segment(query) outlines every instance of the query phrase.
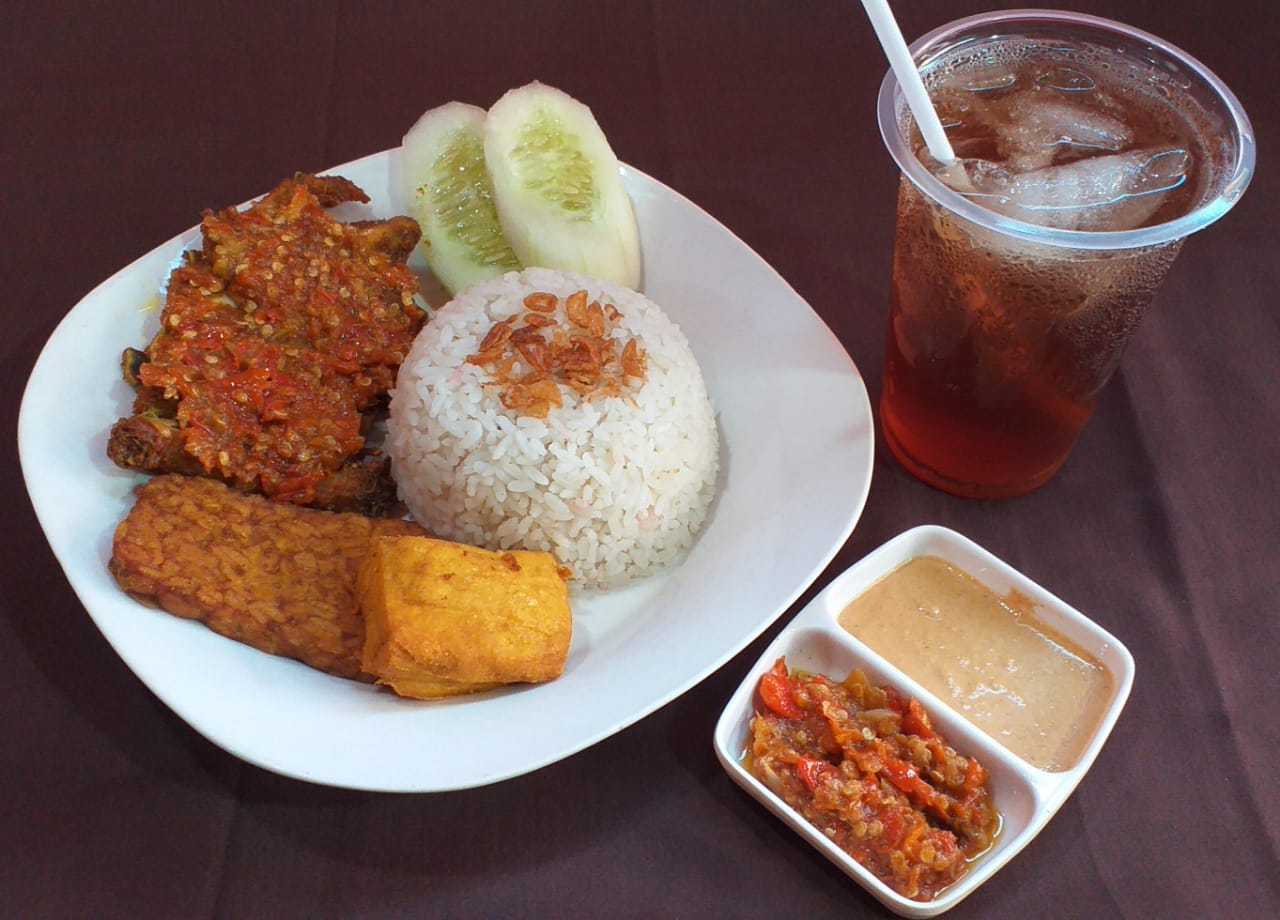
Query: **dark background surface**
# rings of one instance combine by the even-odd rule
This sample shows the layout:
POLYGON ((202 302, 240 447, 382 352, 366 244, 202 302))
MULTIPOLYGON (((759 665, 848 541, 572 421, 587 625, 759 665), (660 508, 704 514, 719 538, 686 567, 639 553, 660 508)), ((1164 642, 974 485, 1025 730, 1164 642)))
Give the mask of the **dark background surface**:
MULTIPOLYGON (((192 223, 202 208, 240 201, 298 169, 316 170, 394 145, 422 110, 454 98, 487 105, 506 89, 538 77, 592 105, 620 156, 702 204, 775 266, 831 325, 878 395, 896 178, 872 120, 884 62, 858 3, 422 3, 395 5, 6 4, 0 48, 2 218, 4 463, 3 611, 0 615, 0 912, 7 916, 885 916, 879 905, 727 779, 711 754, 711 728, 729 694, 787 616, 717 673, 643 722, 561 763, 497 786, 446 795, 392 796, 324 789, 265 773, 212 746, 161 705, 111 651, 71 592, 41 534, 18 473, 15 433, 21 390, 39 349, 62 315, 102 278, 192 223)), ((1276 309, 1276 216, 1280 207, 1276 41, 1280 20, 1271 0, 1211 4, 1120 0, 1076 6, 1148 29, 1200 56, 1236 91, 1252 117, 1262 152, 1253 186, 1230 216, 1189 242, 1064 472, 1034 496, 996 504, 956 500, 913 481, 879 448, 870 499, 854 535, 802 603, 841 569, 905 528, 932 521, 959 529, 1095 618, 1133 650, 1139 673, 1129 705, 1092 771, 1040 837, 951 917, 1280 917, 1277 661, 1280 656, 1280 323, 1276 309)), ((899 2, 908 38, 989 3, 899 2)))

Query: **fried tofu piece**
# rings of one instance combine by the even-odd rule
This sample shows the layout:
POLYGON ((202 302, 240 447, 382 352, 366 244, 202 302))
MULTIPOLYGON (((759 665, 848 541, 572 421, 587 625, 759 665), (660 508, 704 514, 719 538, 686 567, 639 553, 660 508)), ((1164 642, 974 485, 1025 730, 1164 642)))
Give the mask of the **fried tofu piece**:
POLYGON ((494 552, 426 537, 378 537, 359 574, 358 593, 366 628, 362 669, 402 696, 430 699, 476 692, 508 683, 549 681, 563 673, 573 629, 566 585, 554 556, 543 552, 494 552))
POLYGON ((418 525, 398 520, 374 520, 358 515, 311 510, 243 494, 211 479, 164 474, 138 487, 136 504, 116 529, 109 568, 119 585, 134 598, 184 618, 197 620, 223 635, 269 653, 289 657, 340 677, 370 680, 359 671, 365 632, 356 597, 357 576, 374 539, 382 535, 424 534, 418 525))

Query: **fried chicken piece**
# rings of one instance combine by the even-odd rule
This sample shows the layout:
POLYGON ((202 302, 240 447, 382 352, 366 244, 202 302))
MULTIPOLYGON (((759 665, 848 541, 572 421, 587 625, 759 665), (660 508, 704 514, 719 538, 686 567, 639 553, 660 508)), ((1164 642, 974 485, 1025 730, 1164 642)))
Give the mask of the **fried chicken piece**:
POLYGON ((132 417, 120 421, 112 430, 107 453, 120 466, 151 472, 197 473, 286 502, 339 509, 374 507, 364 495, 385 496, 392 489, 388 479, 374 484, 363 433, 369 414, 379 410, 425 314, 414 302, 418 281, 404 263, 419 238, 418 224, 408 218, 343 224, 323 210, 345 201, 368 201, 362 190, 344 178, 301 175, 286 181, 245 211, 230 209, 203 215, 203 249, 189 251, 169 280, 160 332, 143 353, 128 348, 122 358, 123 377, 139 389, 132 417))
POLYGON ((216 632, 268 653, 294 658, 310 666, 341 677, 369 680, 360 670, 366 628, 358 608, 356 586, 359 570, 376 537, 425 534, 421 528, 410 522, 312 510, 242 494, 210 479, 164 474, 138 487, 136 504, 116 529, 109 568, 119 585, 134 598, 180 617, 201 621, 216 632))
MULTIPOLYGON (((119 420, 112 428, 108 444, 108 455, 118 466, 143 472, 170 473, 197 476, 205 474, 197 459, 187 452, 176 420, 158 415, 151 410, 141 411, 135 404, 136 415, 119 420)), ((332 511, 351 512, 376 517, 392 512, 398 507, 395 484, 391 477, 388 458, 377 454, 358 454, 315 484, 314 507, 332 511)))
POLYGON ((108 456, 120 467, 146 472, 174 472, 198 476, 203 471, 197 460, 186 453, 180 430, 175 419, 161 417, 149 411, 143 411, 133 416, 121 419, 112 427, 107 448, 108 456))

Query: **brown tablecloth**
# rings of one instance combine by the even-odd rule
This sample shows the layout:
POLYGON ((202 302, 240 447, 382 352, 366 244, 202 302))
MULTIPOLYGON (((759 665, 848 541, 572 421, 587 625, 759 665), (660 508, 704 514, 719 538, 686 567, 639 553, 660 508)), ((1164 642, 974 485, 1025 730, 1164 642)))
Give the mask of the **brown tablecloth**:
MULTIPOLYGON (((0 626, 0 914, 13 917, 392 916, 883 916, 879 905, 728 780, 711 753, 713 721, 750 664, 789 616, 709 679, 641 723, 559 764, 496 786, 447 795, 364 795, 306 785, 250 767, 205 741, 153 697, 110 650, 69 589, 40 532, 20 480, 13 434, 23 383, 43 342, 63 314, 98 281, 192 222, 202 208, 239 201, 298 169, 319 169, 392 146, 423 109, 454 98, 484 104, 533 77, 564 88, 593 106, 619 155, 699 202, 769 260, 827 320, 878 393, 896 179, 872 119, 884 62, 858 3, 476 3, 336 4, 9 3, 0 19, 0 216, 7 485, 0 626)), ((870 499, 853 537, 808 595, 884 540, 919 522, 943 523, 969 535, 1094 617, 1128 644, 1138 662, 1134 695, 1091 773, 1040 836, 953 917, 1280 917, 1280 795, 1272 764, 1280 752, 1280 551, 1280 323, 1277 319, 1276 227, 1280 204, 1275 6, 1270 0, 1077 5, 1152 30, 1205 59, 1241 97, 1261 136, 1259 175, 1236 211, 1188 244, 1064 472, 1037 495, 1001 503, 962 502, 916 483, 880 449, 870 499)), ((897 4, 909 37, 989 4, 922 0, 897 4)))

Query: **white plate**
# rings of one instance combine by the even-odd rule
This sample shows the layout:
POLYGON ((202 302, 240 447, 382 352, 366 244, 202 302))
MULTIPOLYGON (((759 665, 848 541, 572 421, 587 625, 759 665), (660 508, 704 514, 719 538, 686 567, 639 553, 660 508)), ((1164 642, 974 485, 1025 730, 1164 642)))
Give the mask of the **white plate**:
POLYGON ((889 541, 837 577, 799 613, 763 654, 728 703, 715 729, 714 746, 720 762, 733 779, 883 904, 903 917, 924 918, 939 915, 962 901, 1033 840, 1084 777, 1110 733, 1131 691, 1135 666, 1129 651, 1110 633, 1006 563, 956 532, 939 526, 919 526, 889 541), (875 683, 886 684, 920 700, 940 732, 959 753, 976 755, 988 771, 990 787, 1004 823, 995 844, 973 864, 968 873, 930 902, 913 901, 898 894, 833 843, 742 766, 758 679, 783 655, 791 666, 841 679, 857 666, 875 683), (938 556, 973 576, 1001 596, 1015 589, 1032 600, 1037 618, 1094 656, 1111 676, 1110 700, 1085 750, 1069 769, 1056 772, 1043 771, 1020 758, 838 625, 837 618, 847 605, 875 582, 910 559, 925 555, 938 556))
MULTIPOLYGON (((131 506, 130 491, 142 478, 116 468, 104 455, 108 429, 132 402, 117 366, 122 348, 147 344, 158 325, 157 296, 181 250, 200 244, 197 227, 171 239, 97 287, 58 326, 36 363, 24 396, 18 428, 23 474, 41 525, 72 586, 109 643, 150 689, 201 734, 241 758, 279 773, 319 783, 370 790, 435 791, 478 786, 518 775, 566 757, 622 729, 681 694, 732 657, 793 603, 849 536, 865 502, 872 470, 873 424, 865 387, 848 354, 804 300, 748 246, 686 198, 636 170, 624 168, 625 184, 636 205, 645 263, 645 292, 683 327, 703 368, 722 432, 722 488, 706 530, 681 568, 622 590, 574 602, 574 639, 564 675, 554 682, 446 702, 416 703, 249 649, 197 625, 145 607, 121 593, 106 570, 114 527, 131 506)), ((357 182, 375 202, 363 216, 389 216, 406 210, 388 182, 395 151, 382 152, 330 170, 357 182)))

